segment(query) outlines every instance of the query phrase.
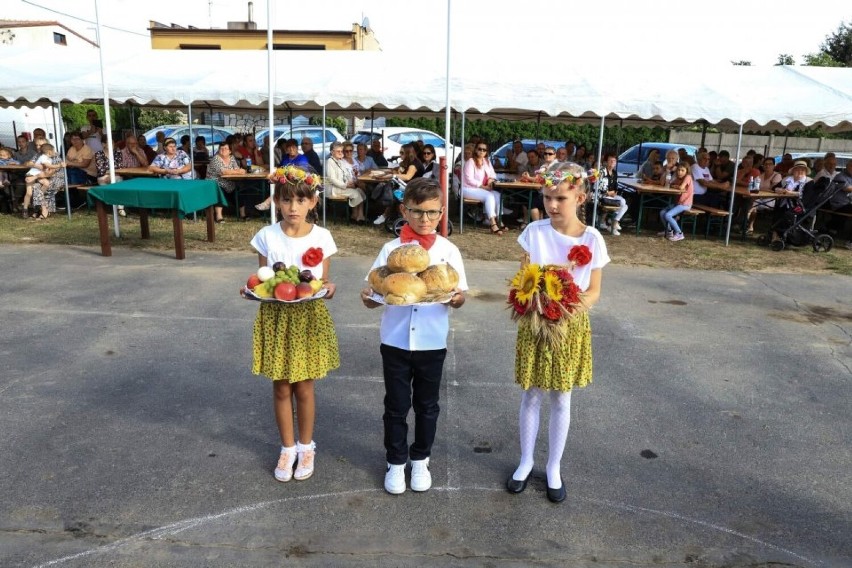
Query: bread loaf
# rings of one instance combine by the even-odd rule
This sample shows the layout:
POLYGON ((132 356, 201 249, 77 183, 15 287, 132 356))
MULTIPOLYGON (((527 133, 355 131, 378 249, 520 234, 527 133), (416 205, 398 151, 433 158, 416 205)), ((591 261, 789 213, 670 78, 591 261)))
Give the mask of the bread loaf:
POLYGON ((387 261, 387 265, 392 273, 404 272, 412 274, 416 274, 426 269, 430 263, 429 254, 424 248, 417 244, 407 244, 394 249, 389 255, 387 261))
POLYGON ((384 295, 384 279, 392 273, 387 266, 380 266, 370 271, 368 275, 368 282, 373 291, 381 295, 384 295))
POLYGON ((459 277, 458 273, 452 266, 446 263, 431 266, 418 274, 419 278, 424 281, 427 288, 427 293, 431 295, 436 294, 445 294, 454 290, 457 286, 459 282, 459 277))
POLYGON ((416 303, 422 300, 427 293, 426 285, 417 275, 404 272, 389 274, 383 281, 385 303, 389 305, 404 305, 416 303))

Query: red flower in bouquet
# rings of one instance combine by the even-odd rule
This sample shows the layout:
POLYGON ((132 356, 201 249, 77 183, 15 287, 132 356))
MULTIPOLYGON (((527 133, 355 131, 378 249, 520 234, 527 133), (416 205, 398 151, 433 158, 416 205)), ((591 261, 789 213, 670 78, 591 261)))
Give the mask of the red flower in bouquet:
POLYGON ((592 258, 592 253, 588 246, 584 245, 575 245, 570 250, 567 257, 570 262, 577 266, 584 266, 590 262, 592 258))
POLYGON ((322 248, 316 247, 311 247, 303 254, 302 258, 302 262, 304 266, 310 267, 314 267, 318 265, 322 262, 323 258, 323 253, 322 248))
POLYGON ((549 320, 554 321, 558 321, 562 316, 562 310, 557 302, 549 301, 543 305, 542 315, 549 320))

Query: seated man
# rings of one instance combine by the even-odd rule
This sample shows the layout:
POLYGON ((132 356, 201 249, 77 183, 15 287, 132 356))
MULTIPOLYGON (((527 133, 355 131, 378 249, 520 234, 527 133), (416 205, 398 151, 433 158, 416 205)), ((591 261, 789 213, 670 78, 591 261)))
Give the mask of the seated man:
POLYGON ((569 156, 568 151, 565 147, 561 147, 556 150, 556 161, 562 163, 567 162, 569 156))
POLYGON ((71 146, 68 150, 66 155, 67 175, 69 184, 83 184, 96 185, 97 169, 92 150, 86 145, 80 132, 75 131, 71 133, 71 146))
POLYGON ((664 174, 664 169, 662 161, 656 160, 652 165, 650 174, 645 176, 643 183, 656 186, 664 186, 667 180, 664 174))
POLYGON ((813 179, 818 180, 823 177, 827 177, 832 181, 837 174, 836 168, 837 162, 835 153, 829 152, 824 156, 822 169, 817 171, 817 173, 813 179))
POLYGON ((787 175, 790 169, 793 165, 794 161, 791 153, 784 153, 782 159, 776 166, 775 171, 779 173, 783 176, 787 175))
POLYGON ((125 140, 124 147, 120 150, 121 156, 121 168, 130 168, 147 167, 149 164, 149 159, 144 149, 139 145, 138 138, 133 135, 131 131, 125 134, 125 140))
POLYGON ((304 137, 301 142, 301 149, 303 154, 307 159, 314 171, 321 175, 323 174, 323 167, 320 158, 317 153, 313 148, 313 140, 309 137, 304 137))
POLYGON ((527 153, 524 151, 522 143, 520 140, 514 140, 512 148, 507 154, 507 168, 520 174, 524 171, 526 171, 526 167, 529 162, 527 153))
POLYGON ((724 201, 718 190, 725 188, 724 184, 721 184, 714 180, 710 168, 709 170, 710 158, 708 152, 699 152, 697 156, 697 160, 695 164, 691 166, 691 172, 694 182, 694 188, 693 203, 697 204, 701 204, 713 207, 720 207, 724 201))
POLYGON ((382 150, 382 144, 381 139, 376 138, 371 141, 371 147, 368 156, 372 158, 378 168, 388 168, 388 161, 384 156, 382 150))

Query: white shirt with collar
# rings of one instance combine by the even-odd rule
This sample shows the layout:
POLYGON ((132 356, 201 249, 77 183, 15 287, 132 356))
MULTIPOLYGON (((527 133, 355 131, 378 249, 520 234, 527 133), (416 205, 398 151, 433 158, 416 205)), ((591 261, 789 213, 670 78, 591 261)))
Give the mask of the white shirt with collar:
MULTIPOLYGON (((414 306, 385 306, 381 319, 380 332, 381 343, 390 346, 409 351, 418 351, 446 349, 449 329, 449 304, 431 304, 414 306)), ((459 278, 458 288, 463 291, 468 289, 462 258, 459 249, 448 240, 438 234, 435 242, 428 251, 430 258, 430 265, 448 263, 458 272, 459 278)), ((385 244, 370 269, 386 265, 390 252, 404 243, 398 238, 385 244)))

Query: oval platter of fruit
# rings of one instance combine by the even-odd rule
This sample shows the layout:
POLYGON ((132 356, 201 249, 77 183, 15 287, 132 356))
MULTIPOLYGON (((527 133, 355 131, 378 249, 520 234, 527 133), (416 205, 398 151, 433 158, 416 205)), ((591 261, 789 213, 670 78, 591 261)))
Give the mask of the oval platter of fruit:
POLYGON ((328 289, 323 287, 323 281, 316 278, 309 270, 299 271, 298 267, 294 265, 288 267, 279 262, 271 267, 265 266, 258 269, 257 273, 251 275, 240 294, 246 299, 263 302, 286 303, 297 303, 319 299, 327 295, 328 289))

